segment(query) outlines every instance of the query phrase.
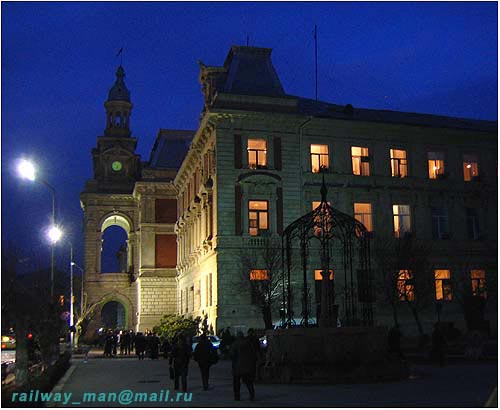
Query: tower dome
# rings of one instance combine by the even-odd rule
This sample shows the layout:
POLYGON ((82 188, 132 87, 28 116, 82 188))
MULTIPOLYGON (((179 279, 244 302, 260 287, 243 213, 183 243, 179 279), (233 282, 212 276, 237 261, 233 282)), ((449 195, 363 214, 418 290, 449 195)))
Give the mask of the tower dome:
POLYGON ((130 137, 130 118, 132 107, 130 99, 130 93, 124 82, 125 72, 121 64, 116 71, 116 81, 109 91, 107 100, 104 105, 106 109, 106 124, 105 135, 115 137, 130 137))
POLYGON ((120 65, 117 70, 116 75, 116 79, 115 83, 109 92, 108 97, 108 101, 125 101, 130 102, 130 93, 125 84, 124 80, 125 72, 122 66, 120 65))

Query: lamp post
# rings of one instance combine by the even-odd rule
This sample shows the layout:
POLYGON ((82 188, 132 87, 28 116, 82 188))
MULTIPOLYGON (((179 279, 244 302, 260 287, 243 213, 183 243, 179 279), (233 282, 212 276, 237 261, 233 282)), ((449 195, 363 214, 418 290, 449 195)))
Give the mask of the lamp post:
POLYGON ((49 238, 51 242, 51 264, 50 287, 50 294, 51 300, 53 300, 54 294, 54 277, 55 255, 55 243, 61 238, 61 231, 56 227, 55 209, 56 193, 55 188, 46 181, 36 176, 36 170, 34 164, 28 160, 22 159, 18 165, 18 173, 23 178, 32 181, 38 181, 50 190, 52 197, 52 211, 51 226, 48 233, 49 238))
POLYGON ((73 327, 74 327, 73 296, 73 268, 74 264, 73 257, 74 256, 72 243, 71 245, 70 243, 70 324, 69 322, 70 330, 70 346, 71 352, 73 351, 74 337, 74 331, 73 327))

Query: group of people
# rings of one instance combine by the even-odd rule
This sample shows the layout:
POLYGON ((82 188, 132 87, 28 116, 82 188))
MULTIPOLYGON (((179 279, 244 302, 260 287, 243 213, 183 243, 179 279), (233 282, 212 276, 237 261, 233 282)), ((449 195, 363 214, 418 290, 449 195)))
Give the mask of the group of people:
POLYGON ((110 329, 103 335, 104 339, 104 357, 117 357, 119 348, 119 355, 132 355, 134 350, 141 361, 146 355, 152 359, 158 359, 160 347, 160 340, 154 332, 146 332, 146 334, 138 331, 136 335, 133 330, 113 330, 110 329))
MULTIPOLYGON (((179 390, 180 385, 185 393, 188 389, 187 382, 189 363, 191 356, 199 365, 203 388, 208 391, 209 383, 210 367, 218 362, 218 352, 208 338, 206 334, 202 334, 199 341, 193 352, 188 342, 190 338, 181 334, 174 341, 169 357, 170 369, 170 374, 174 381, 174 389, 179 390)), ((233 387, 234 397, 235 400, 240 400, 241 381, 247 386, 251 401, 255 400, 255 393, 254 382, 256 375, 256 370, 259 353, 259 342, 251 328, 245 338, 242 332, 238 332, 236 337, 227 348, 232 362, 233 387)))

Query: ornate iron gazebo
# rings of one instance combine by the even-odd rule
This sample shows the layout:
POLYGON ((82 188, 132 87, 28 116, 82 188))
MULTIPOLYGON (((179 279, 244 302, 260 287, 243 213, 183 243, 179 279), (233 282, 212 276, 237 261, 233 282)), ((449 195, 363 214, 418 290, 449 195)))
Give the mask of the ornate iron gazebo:
POLYGON ((300 268, 302 272, 302 323, 307 328, 311 323, 311 313, 308 279, 308 265, 313 258, 318 259, 318 254, 311 254, 318 251, 321 270, 321 298, 316 310, 317 321, 320 327, 336 327, 340 306, 342 307, 342 326, 354 326, 358 325, 373 326, 373 293, 370 266, 370 234, 362 223, 352 217, 333 208, 327 201, 327 189, 323 176, 320 205, 292 223, 286 228, 282 236, 283 305, 285 306, 285 316, 282 323, 286 328, 294 323, 291 270, 297 270, 297 249, 300 257, 300 268), (339 285, 339 277, 344 277, 343 289, 338 293, 343 299, 341 305, 336 304, 336 289, 339 285))

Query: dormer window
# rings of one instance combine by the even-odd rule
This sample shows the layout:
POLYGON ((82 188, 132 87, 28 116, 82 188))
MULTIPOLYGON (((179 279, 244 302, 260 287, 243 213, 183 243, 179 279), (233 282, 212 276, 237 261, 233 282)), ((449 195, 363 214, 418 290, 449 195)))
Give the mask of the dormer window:
POLYGON ((248 139, 247 149, 248 153, 248 167, 251 169, 256 169, 267 168, 267 143, 265 139, 248 139))
POLYGON ((365 147, 351 147, 352 159, 352 167, 354 175, 366 176, 370 176, 369 149, 365 147))

